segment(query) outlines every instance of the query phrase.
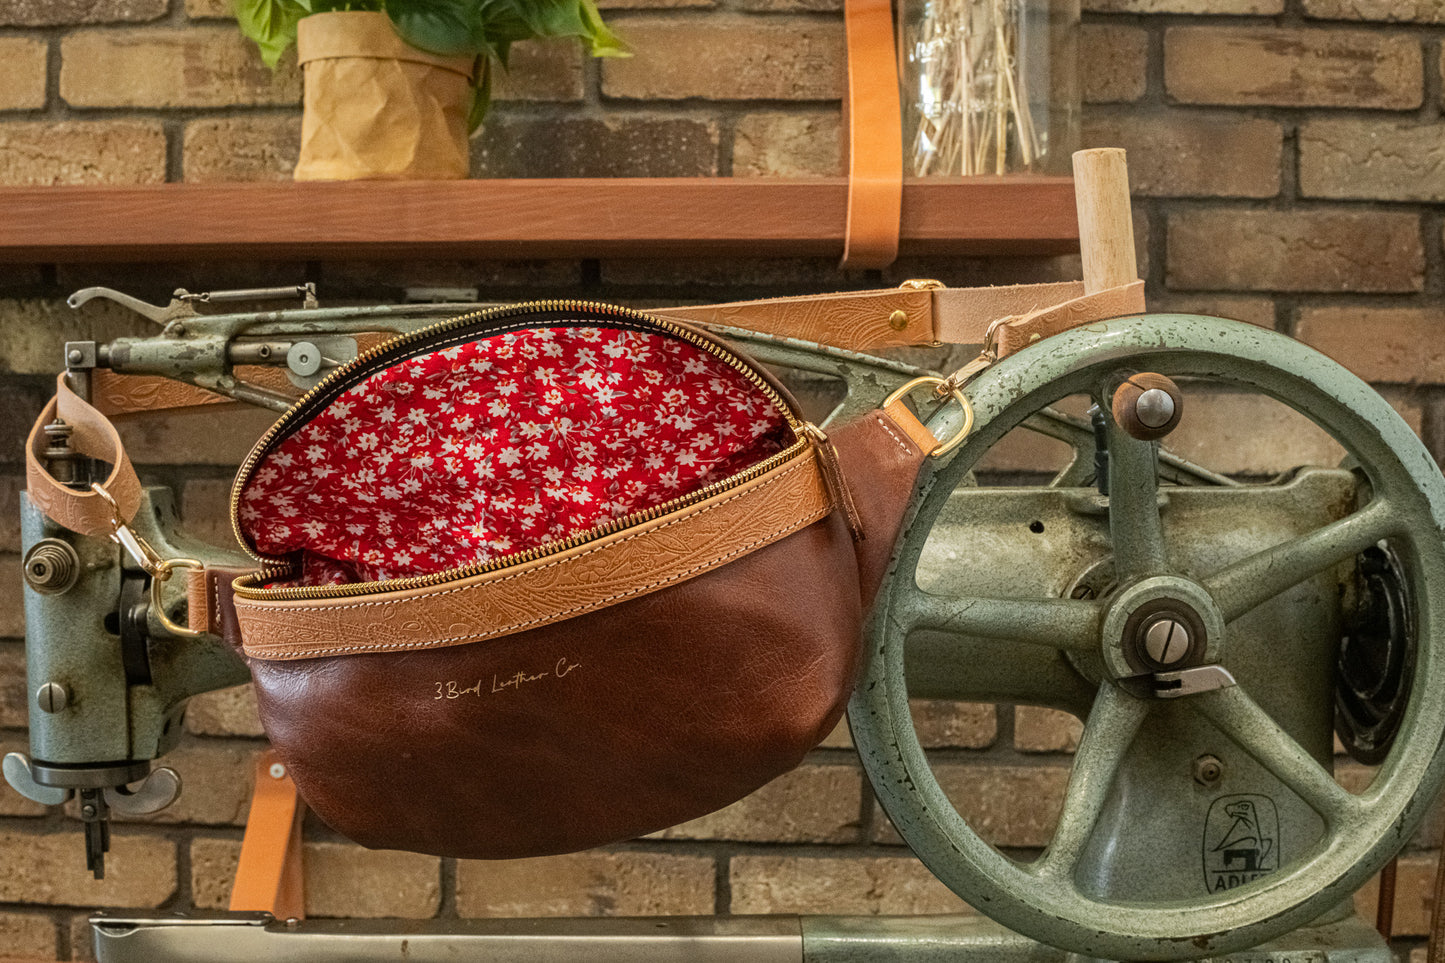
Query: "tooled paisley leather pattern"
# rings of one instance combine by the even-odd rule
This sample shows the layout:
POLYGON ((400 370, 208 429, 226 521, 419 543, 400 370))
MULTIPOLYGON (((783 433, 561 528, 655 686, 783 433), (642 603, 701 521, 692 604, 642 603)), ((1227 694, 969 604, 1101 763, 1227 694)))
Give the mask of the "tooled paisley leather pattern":
POLYGON ((779 467, 742 486, 648 524, 534 562, 426 589, 304 601, 234 600, 247 655, 255 659, 278 660, 449 647, 529 629, 570 618, 652 592, 716 568, 786 536, 829 514, 832 506, 813 451, 809 448, 779 467))

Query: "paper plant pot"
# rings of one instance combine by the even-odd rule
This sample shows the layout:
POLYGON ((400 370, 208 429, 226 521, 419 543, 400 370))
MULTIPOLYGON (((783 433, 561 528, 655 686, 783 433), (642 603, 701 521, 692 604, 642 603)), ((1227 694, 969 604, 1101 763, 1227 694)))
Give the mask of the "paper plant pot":
POLYGON ((304 103, 300 155, 293 177, 299 180, 392 179, 457 179, 469 176, 467 116, 472 96, 470 81, 475 60, 469 57, 443 57, 418 50, 401 39, 382 12, 330 12, 307 16, 299 22, 297 50, 304 73, 304 103))

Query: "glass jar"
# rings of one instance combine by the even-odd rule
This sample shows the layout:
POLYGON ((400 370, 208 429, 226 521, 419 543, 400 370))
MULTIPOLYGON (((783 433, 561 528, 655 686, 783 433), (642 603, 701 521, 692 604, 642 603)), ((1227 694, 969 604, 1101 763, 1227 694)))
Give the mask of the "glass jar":
POLYGON ((1079 97, 1076 68, 1079 0, 901 0, 900 56, 904 87, 905 173, 913 176, 1001 174, 1024 172, 1066 174, 1078 139, 1079 97))

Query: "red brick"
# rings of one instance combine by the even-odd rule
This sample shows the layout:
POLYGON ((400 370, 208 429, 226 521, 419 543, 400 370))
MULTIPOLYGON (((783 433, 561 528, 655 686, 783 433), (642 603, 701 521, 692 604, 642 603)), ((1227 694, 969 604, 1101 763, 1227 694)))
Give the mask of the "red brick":
POLYGON ((1083 0, 1083 9, 1090 12, 1107 13, 1227 15, 1267 15, 1281 13, 1284 7, 1283 0, 1083 0))
POLYGON ((1158 115, 1128 113, 1087 117, 1082 133, 1085 147, 1121 147, 1127 151, 1131 192, 1136 196, 1273 197, 1279 193, 1282 135, 1279 123, 1262 119, 1177 113, 1158 115))
POLYGON ((732 170, 734 176, 766 176, 789 177, 833 176, 843 173, 845 148, 842 139, 841 114, 832 112, 812 112, 801 114, 774 112, 749 114, 739 119, 734 132, 732 170))
MULTIPOLYGON (((1393 934, 1397 937, 1428 936, 1431 913, 1434 904, 1433 893, 1437 854, 1404 856, 1398 862, 1393 923, 1393 934)), ((1355 910, 1367 920, 1375 920, 1378 901, 1378 876, 1373 878, 1354 895, 1355 910)))
POLYGON ((602 91, 606 97, 655 100, 702 98, 718 100, 778 99, 783 100, 827 100, 841 97, 844 83, 844 62, 841 23, 789 18, 744 19, 719 17, 706 20, 628 20, 624 29, 635 56, 628 59, 606 59, 602 65, 602 91))
POLYGON ((1165 83, 1169 95, 1183 102, 1237 105, 1320 106, 1408 109, 1421 105, 1423 76, 1420 44, 1416 38, 1372 32, 1311 29, 1273 29, 1254 27, 1189 27, 1169 29, 1165 36, 1165 83))
POLYGON ((721 810, 664 830, 649 837, 660 839, 718 839, 752 841, 843 843, 856 841, 859 833, 862 781, 861 771, 850 766, 815 766, 805 765, 779 777, 743 799, 721 810))
POLYGON ((160 123, 136 121, 38 121, 0 124, 0 184, 15 186, 34 186, 161 183, 165 178, 166 136, 160 123))
POLYGON ((54 960, 58 958, 55 921, 49 917, 32 914, 4 912, 0 914, 0 952, 4 952, 6 960, 54 960))
POLYGON ((249 684, 201 694, 190 699, 187 709, 185 724, 188 732, 200 735, 225 736, 260 736, 264 734, 257 712, 254 688, 249 684))
POLYGON ((457 867, 457 912, 463 918, 496 917, 712 915, 715 902, 715 867, 712 858, 651 852, 589 852, 530 859, 491 861, 460 861, 457 867))
MULTIPOLYGON (((71 309, 63 300, 47 298, 0 299, 0 315, 6 322, 0 329, 0 370, 20 374, 53 375, 63 364, 64 345, 67 341, 82 340, 108 341, 119 337, 148 335, 156 330, 153 324, 115 303, 104 299, 91 302, 79 310, 71 309)), ((0 149, 3 149, 6 126, 0 124, 0 149)), ((160 149, 163 157, 164 144, 162 139, 160 149)))
POLYGON ((195 121, 187 125, 184 136, 183 159, 184 180, 194 182, 286 181, 291 179, 299 151, 300 137, 300 117, 287 116, 258 118, 220 118, 195 121))
POLYGON ((0 26, 66 26, 80 24, 116 22, 137 22, 154 20, 166 14, 168 0, 8 0, 0 9, 0 26))
POLYGON ((1303 0, 1303 11, 1306 16, 1327 19, 1404 22, 1445 23, 1445 7, 1436 0, 1303 0))
POLYGON ((1401 383, 1445 383, 1445 307, 1437 306, 1421 308, 1315 307, 1302 308, 1294 330, 1295 337, 1335 359, 1367 381, 1401 383))
POLYGON ((1216 209, 1173 214, 1168 221, 1168 282, 1171 288, 1341 292, 1405 292, 1422 290, 1424 280, 1424 253, 1416 214, 1368 211, 1283 211, 1216 209))
POLYGON ((69 34, 62 42, 61 95, 70 106, 97 107, 207 107, 240 104, 295 104, 301 97, 300 71, 289 53, 275 74, 262 63, 255 46, 230 25, 192 26, 185 29, 91 30, 69 34))
POLYGON ((584 92, 583 68, 584 56, 580 44, 561 41, 526 41, 515 44, 511 49, 508 66, 494 77, 494 98, 498 101, 536 101, 569 102, 582 100, 584 92))
POLYGON ((1084 724, 1077 718, 1061 711, 1035 706, 1015 706, 1015 731, 1014 744, 1017 749, 1027 752, 1072 752, 1077 748, 1084 724))
POLYGON ((20 493, 26 488, 23 476, 0 476, 0 552, 19 552, 21 548, 20 523, 20 493))
POLYGON ((718 169, 718 131, 716 123, 676 117, 613 117, 595 118, 498 116, 487 123, 472 147, 472 171, 477 177, 714 177, 718 169))
POLYGON ((729 863, 731 898, 730 912, 735 915, 806 914, 888 915, 948 914, 972 912, 967 904, 949 890, 916 859, 895 857, 858 857, 843 859, 770 854, 734 856, 729 863))
POLYGON ((1187 295, 1167 293, 1149 299, 1148 308, 1151 313, 1170 313, 1191 314, 1242 321, 1266 328, 1274 328, 1276 324, 1276 303, 1268 297, 1229 295, 1187 295))
POLYGON ((106 879, 95 881, 85 865, 82 832, 78 830, 38 834, 0 833, 0 861, 7 869, 0 877, 0 901, 52 905, 154 908, 171 898, 177 885, 175 844, 165 839, 114 832, 106 859, 106 879))
POLYGON ((1302 125, 1299 134, 1300 193, 1305 196, 1333 198, 1436 202, 1445 201, 1445 122, 1428 123, 1361 120, 1314 120, 1302 125))
MULTIPOLYGON (((1052 765, 1030 766, 1000 766, 972 764, 938 763, 933 766, 935 778, 958 812, 983 839, 997 847, 1042 847, 1049 841, 1058 818, 1070 770, 1067 766, 1052 765)), ((880 811, 874 833, 875 842, 898 843, 902 840, 880 811)))
POLYGON ((1144 29, 1117 25, 1085 24, 1080 29, 1078 64, 1082 98, 1085 103, 1137 102, 1145 93, 1146 81, 1148 35, 1144 29))
POLYGON ((44 39, 23 37, 0 37, 0 62, 6 63, 6 70, 0 76, 0 110, 34 109, 44 107, 46 99, 46 66, 48 45, 44 39))
MULTIPOLYGON (((306 842, 302 856, 305 879, 305 910, 310 917, 427 919, 435 915, 440 905, 441 876, 439 858, 413 853, 367 850, 352 844, 321 842, 306 842)), ((199 838, 191 840, 191 883, 194 903, 198 909, 223 909, 228 905, 241 847, 240 840, 199 838)))

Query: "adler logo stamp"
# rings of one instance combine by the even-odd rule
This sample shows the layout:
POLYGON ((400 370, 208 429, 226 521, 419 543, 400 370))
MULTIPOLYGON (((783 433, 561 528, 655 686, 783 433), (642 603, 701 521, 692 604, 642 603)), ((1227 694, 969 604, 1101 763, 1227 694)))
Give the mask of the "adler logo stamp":
POLYGON ((1207 814, 1203 842, 1203 870, 1209 893, 1220 892, 1256 880, 1278 869, 1280 862, 1278 815, 1274 802, 1268 796, 1253 794, 1239 794, 1220 797, 1211 806, 1207 814))

